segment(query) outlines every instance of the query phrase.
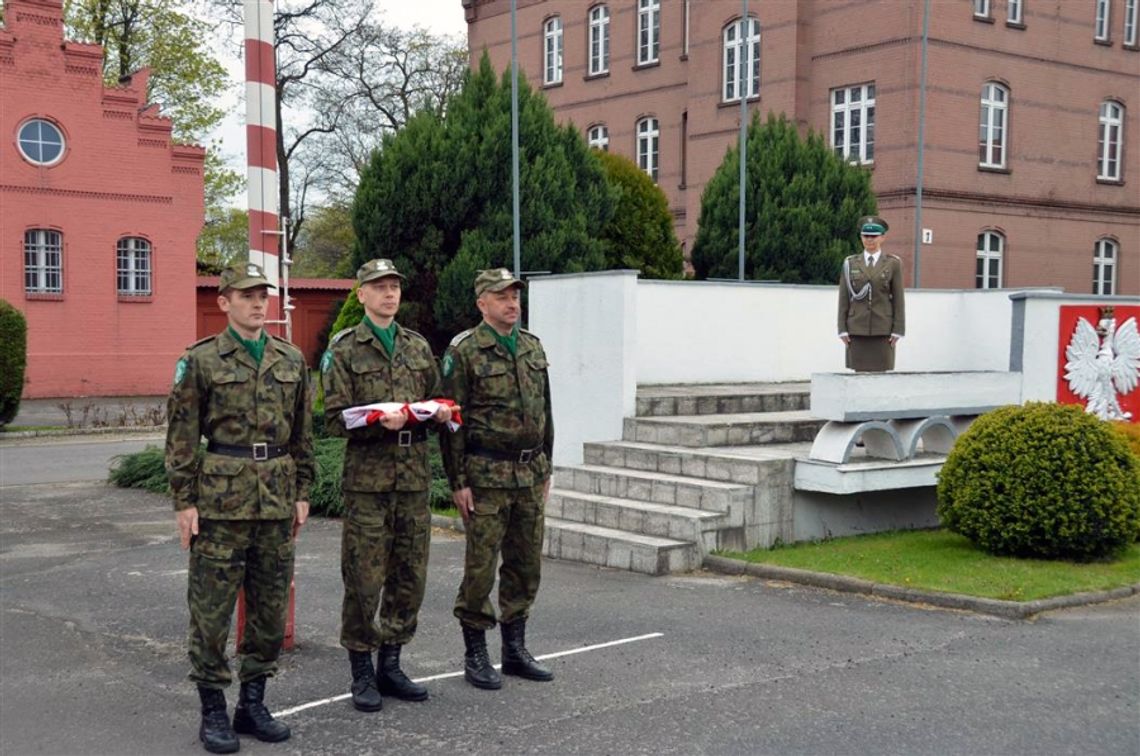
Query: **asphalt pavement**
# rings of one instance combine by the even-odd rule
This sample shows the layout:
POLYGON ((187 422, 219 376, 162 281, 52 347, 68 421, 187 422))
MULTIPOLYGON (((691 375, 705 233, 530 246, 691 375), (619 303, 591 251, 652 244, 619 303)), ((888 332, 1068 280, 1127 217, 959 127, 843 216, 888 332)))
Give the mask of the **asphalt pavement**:
MULTIPOLYGON (((411 677, 425 679, 432 698, 424 704, 387 700, 380 714, 359 714, 342 698, 348 687, 347 655, 339 645, 339 522, 316 519, 302 531, 297 564, 297 649, 286 655, 266 699, 295 731, 292 740, 274 746, 243 738, 242 752, 273 754, 429 753, 734 754, 1132 754, 1140 751, 1140 598, 1044 614, 1033 621, 1014 621, 918 607, 774 582, 701 573, 658 578, 549 560, 527 637, 535 655, 561 654, 548 662, 558 677, 546 685, 508 678, 500 692, 473 689, 462 680, 462 641, 451 608, 462 570, 463 541, 443 530, 433 536, 428 588, 418 633, 402 657, 411 677)), ((0 753, 7 754, 203 754, 197 741, 197 698, 185 677, 186 555, 177 546, 169 503, 161 496, 85 482, 0 486, 0 753)), ((40 447, 37 455, 50 467, 67 446, 40 447)))

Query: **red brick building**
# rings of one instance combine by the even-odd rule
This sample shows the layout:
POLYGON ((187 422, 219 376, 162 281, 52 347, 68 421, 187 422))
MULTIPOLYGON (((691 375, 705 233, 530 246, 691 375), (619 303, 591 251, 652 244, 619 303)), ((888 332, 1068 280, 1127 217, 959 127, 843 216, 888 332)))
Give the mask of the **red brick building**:
MULTIPOLYGON (((825 133, 833 148, 871 170, 880 210, 893 226, 888 246, 913 274, 924 2, 920 0, 750 0, 748 23, 741 23, 741 0, 518 0, 518 60, 530 83, 542 89, 561 120, 574 122, 593 144, 630 156, 655 178, 670 200, 679 237, 692 248, 703 188, 738 135, 741 92, 747 96, 749 111, 785 113, 802 127, 825 133)), ((959 288, 1058 285, 1072 292, 1140 294, 1140 128, 1140 0, 933 0, 928 39, 922 226, 932 237, 919 247, 922 286, 959 288)), ((499 71, 510 65, 509 0, 462 0, 468 21, 470 54, 475 63, 486 48, 499 71)))
POLYGON ((0 296, 24 312, 28 323, 28 359, 24 397, 166 394, 178 354, 195 339, 195 240, 203 223, 203 148, 171 143, 171 121, 159 115, 159 106, 146 103, 147 71, 140 71, 113 88, 103 86, 101 47, 64 40, 61 0, 6 0, 0 43, 0 296))

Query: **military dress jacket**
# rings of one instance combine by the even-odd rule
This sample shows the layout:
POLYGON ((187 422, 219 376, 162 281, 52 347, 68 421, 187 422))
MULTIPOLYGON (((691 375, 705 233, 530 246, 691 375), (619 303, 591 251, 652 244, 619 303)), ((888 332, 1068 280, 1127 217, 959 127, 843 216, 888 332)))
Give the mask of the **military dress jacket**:
MULTIPOLYGON (((321 363, 327 434, 348 438, 345 454, 342 490, 364 492, 423 491, 430 489, 431 477, 427 443, 419 442, 401 446, 399 432, 389 431, 378 423, 355 429, 346 429, 341 412, 346 408, 381 402, 409 403, 442 397, 439 368, 427 340, 416 332, 397 326, 393 355, 389 356, 367 322, 363 320, 359 325, 335 334, 321 363)), ((433 430, 439 427, 433 420, 426 427, 433 430)))
POLYGON ((845 266, 850 272, 849 283, 842 271, 840 275, 837 333, 847 333, 851 336, 888 336, 892 334, 905 335, 905 307, 902 263, 899 257, 882 252, 875 266, 867 266, 863 252, 847 257, 845 266), (869 283, 870 287, 861 298, 857 298, 869 283))
POLYGON ((547 359, 539 338, 525 330, 519 329, 515 357, 497 339, 492 328, 484 323, 455 337, 446 351, 443 361, 443 385, 445 394, 462 406, 463 425, 458 431, 440 435, 444 464, 452 491, 469 487, 522 488, 541 484, 550 476, 554 433, 547 359), (479 448, 504 455, 520 454, 517 459, 504 459, 478 454, 479 448))
POLYGON ((279 338, 269 336, 260 366, 228 330, 191 345, 178 362, 168 405, 168 428, 165 450, 166 467, 176 511, 196 506, 201 518, 236 520, 292 519, 296 500, 307 500, 315 476, 309 375, 302 354, 295 346, 279 338), (210 442, 251 448, 257 442, 286 448, 287 454, 264 460, 234 456, 198 451, 203 436, 210 442))

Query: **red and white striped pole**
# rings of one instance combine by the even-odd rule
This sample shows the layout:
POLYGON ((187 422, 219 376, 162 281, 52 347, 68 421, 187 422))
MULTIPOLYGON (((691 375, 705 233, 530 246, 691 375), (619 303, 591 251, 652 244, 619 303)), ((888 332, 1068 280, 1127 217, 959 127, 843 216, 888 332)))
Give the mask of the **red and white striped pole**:
POLYGON ((280 235, 278 201, 276 110, 276 73, 274 39, 274 0, 244 0, 245 26, 246 108, 249 238, 249 260, 262 266, 268 279, 279 287, 281 270, 278 239, 280 235))
MULTIPOLYGON (((249 223, 248 236, 250 261, 261 265, 268 279, 277 287, 282 287, 278 237, 283 234, 279 226, 278 197, 276 112, 276 77, 273 0, 244 0, 247 125, 248 209, 249 223)), ((295 585, 294 581, 290 587, 284 646, 287 651, 294 646, 295 585)), ((288 273, 285 265, 284 288, 278 288, 281 317, 269 322, 286 323, 286 338, 290 337, 287 318, 288 296, 288 273)), ((239 592, 236 643, 240 649, 245 623, 244 591, 239 592)))

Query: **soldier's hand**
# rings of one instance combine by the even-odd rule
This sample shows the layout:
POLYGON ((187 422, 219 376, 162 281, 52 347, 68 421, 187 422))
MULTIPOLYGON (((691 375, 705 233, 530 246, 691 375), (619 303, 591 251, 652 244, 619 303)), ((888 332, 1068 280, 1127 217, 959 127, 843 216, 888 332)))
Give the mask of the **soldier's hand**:
POLYGON ((471 489, 468 487, 457 490, 452 493, 453 502, 460 514, 463 521, 466 523, 473 508, 473 497, 471 489))
POLYGON ((293 524, 293 538, 295 541, 300 530, 307 520, 310 506, 308 501, 297 501, 294 508, 295 514, 293 524))
POLYGON ((402 411, 394 413, 386 414, 378 421, 387 429, 393 431, 398 431, 403 428, 407 421, 407 415, 402 411))
POLYGON ((846 335, 843 335, 839 337, 841 340, 845 345, 850 343, 850 337, 846 335))
POLYGON ((451 420, 453 412, 457 412, 461 410, 461 406, 457 405, 453 408, 446 405, 441 405, 434 415, 433 418, 436 423, 446 423, 451 420))
POLYGON ((549 499, 550 490, 552 485, 552 477, 548 477, 545 482, 543 488, 543 500, 545 504, 549 499))
POLYGON ((198 511, 195 506, 176 512, 176 521, 179 533, 181 546, 183 550, 189 549, 192 536, 199 533, 198 511))

